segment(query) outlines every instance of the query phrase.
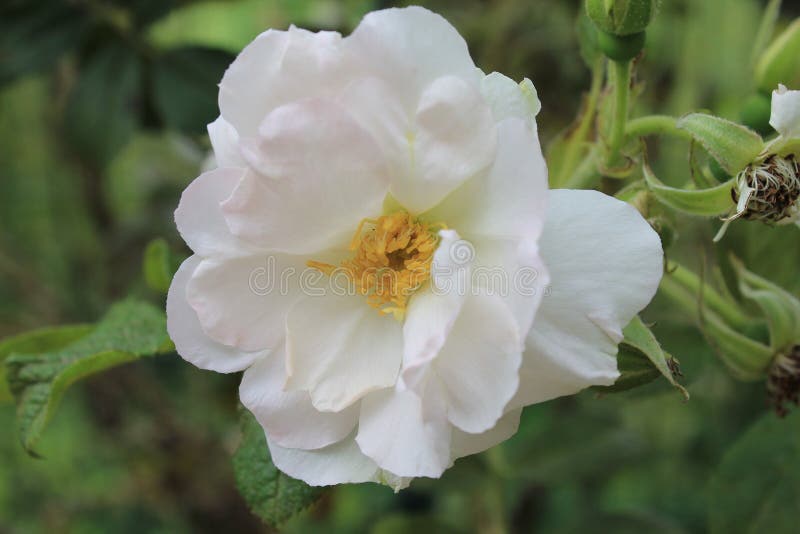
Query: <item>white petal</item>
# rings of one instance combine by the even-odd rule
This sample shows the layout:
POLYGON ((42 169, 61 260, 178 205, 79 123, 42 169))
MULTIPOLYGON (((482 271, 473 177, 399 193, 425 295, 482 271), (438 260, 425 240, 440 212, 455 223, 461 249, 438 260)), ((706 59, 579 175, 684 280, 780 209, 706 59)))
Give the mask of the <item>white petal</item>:
POLYGON ((410 299, 403 327, 403 382, 410 387, 415 388, 423 377, 428 365, 438 354, 445 342, 461 310, 461 306, 469 291, 471 264, 474 259, 474 250, 470 244, 461 240, 458 234, 451 230, 440 231, 441 240, 434 255, 431 268, 431 284, 418 292, 410 299))
POLYGON ((471 179, 452 194, 433 210, 430 216, 458 230, 461 235, 470 240, 476 236, 513 237, 535 241, 541 233, 546 213, 547 197, 547 170, 536 131, 530 129, 522 119, 510 118, 499 124, 497 154, 493 165, 488 174, 471 179))
POLYGON ((618 376, 616 360, 617 346, 622 336, 621 330, 653 297, 662 275, 663 254, 659 237, 632 206, 596 191, 553 190, 551 194, 547 222, 540 242, 541 252, 550 272, 551 284, 549 293, 545 295, 527 339, 527 345, 520 374, 520 391, 512 405, 522 406, 573 393, 592 385, 611 385, 618 376))
POLYGON ((523 120, 532 130, 536 130, 535 118, 541 109, 541 105, 536 89, 527 77, 520 84, 497 72, 492 72, 481 80, 481 92, 491 107, 495 121, 499 123, 508 118, 518 118, 523 120))
POLYGON ((247 368, 260 358, 265 357, 265 352, 245 352, 233 347, 223 345, 211 339, 204 333, 194 310, 186 301, 186 284, 202 260, 197 256, 192 256, 183 262, 174 277, 168 293, 166 306, 167 316, 167 330, 176 347, 178 354, 186 360, 199 368, 224 373, 236 372, 247 368))
POLYGON ((218 167, 235 167, 242 168, 247 166, 240 153, 238 144, 239 136, 235 128, 221 116, 213 122, 208 124, 207 128, 214 154, 214 158, 218 167))
POLYGON ((796 90, 788 90, 785 86, 781 85, 776 91, 773 91, 770 124, 780 135, 786 139, 800 138, 800 91, 796 90))
POLYGON ((402 357, 402 326, 391 316, 382 315, 368 304, 365 298, 359 295, 335 295, 332 291, 324 296, 310 296, 298 301, 288 314, 286 326, 287 335, 288 373, 287 389, 309 390, 315 408, 322 411, 340 411, 371 391, 393 386, 397 378, 402 357))
POLYGON ((454 460, 458 458, 482 452, 508 439, 517 432, 519 425, 522 409, 516 409, 509 412, 499 419, 494 427, 480 434, 472 434, 464 432, 458 429, 453 429, 452 442, 452 457, 454 460))
POLYGON ((312 450, 291 449, 282 447, 272 440, 267 432, 267 441, 272 459, 276 467, 289 476, 303 481, 312 486, 324 486, 347 483, 377 482, 381 480, 381 471, 375 462, 361 452, 352 435, 339 442, 320 449, 312 450))
POLYGON ((285 335, 285 319, 288 309, 302 294, 300 279, 296 274, 305 270, 305 258, 275 254, 260 256, 249 256, 237 258, 213 258, 204 260, 197 268, 187 286, 187 299, 195 311, 206 334, 218 342, 246 350, 273 349, 283 340, 285 335))
POLYGON ((352 432, 357 422, 359 409, 357 405, 336 413, 316 411, 307 392, 284 391, 286 376, 285 351, 282 346, 246 370, 239 389, 241 401, 255 416, 268 435, 272 442, 286 448, 317 449, 339 442, 352 432))
POLYGON ((260 35, 243 50, 227 70, 220 84, 219 103, 222 116, 236 129, 241 137, 254 136, 264 117, 274 109, 289 102, 301 99, 335 94, 344 83, 355 75, 354 64, 342 46, 341 36, 335 32, 321 32, 315 33, 293 27, 286 31, 269 30, 260 35))
POLYGON ((516 320, 499 296, 470 296, 466 301, 448 339, 434 363, 435 370, 443 386, 447 405, 447 417, 451 423, 465 432, 480 433, 492 428, 503 414, 506 405, 516 393, 519 383, 518 372, 522 357, 522 341, 516 320))
POLYGON ((404 104, 407 109, 413 109, 422 90, 435 79, 447 75, 456 76, 478 87, 480 74, 472 60, 466 43, 455 28, 441 16, 421 7, 414 6, 401 9, 394 8, 368 13, 349 37, 345 38, 345 45, 363 59, 369 71, 376 74, 391 86, 396 87, 403 96, 404 104))
POLYGON ((340 106, 330 101, 316 99, 292 103, 274 110, 262 124, 259 138, 252 144, 243 143, 245 158, 261 175, 248 174, 222 207, 229 226, 234 233, 269 249, 293 253, 311 253, 328 248, 337 243, 348 243, 361 220, 379 214, 389 186, 388 172, 379 148, 371 136, 340 106))
POLYGON ((450 464, 450 447, 451 427, 444 417, 442 399, 427 398, 425 407, 417 394, 409 390, 386 390, 370 394, 362 400, 359 428, 356 440, 361 450, 383 468, 402 477, 439 477, 450 464))
POLYGON ((189 184, 182 194, 181 199, 175 213, 175 221, 179 232, 186 243, 194 252, 202 256, 221 254, 231 256, 246 254, 252 251, 253 247, 241 241, 230 232, 222 213, 221 203, 229 197, 243 175, 244 170, 235 168, 219 168, 204 173, 189 184))
POLYGON ((436 79, 424 89, 414 107, 408 110, 403 107, 397 89, 374 77, 356 80, 344 90, 339 100, 365 129, 369 131, 377 141, 389 164, 392 175, 391 191, 398 202, 413 213, 420 213, 432 207, 468 178, 487 169, 495 155, 496 131, 491 112, 477 89, 456 76, 445 76, 436 79))
POLYGON ((443 198, 469 178, 488 169, 495 157, 497 140, 497 132, 491 112, 476 89, 457 77, 447 76, 435 80, 423 92, 416 113, 414 130, 410 132, 409 140, 412 169, 411 174, 392 182, 392 193, 399 202, 412 212, 423 212, 438 204, 443 198))

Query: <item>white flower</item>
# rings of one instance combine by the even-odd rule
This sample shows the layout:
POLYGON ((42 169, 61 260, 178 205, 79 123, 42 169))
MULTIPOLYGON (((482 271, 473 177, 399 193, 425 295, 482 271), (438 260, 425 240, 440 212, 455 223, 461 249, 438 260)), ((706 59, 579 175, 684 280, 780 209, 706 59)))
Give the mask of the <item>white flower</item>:
POLYGON ((593 191, 547 191, 546 172, 534 121, 540 105, 530 80, 518 84, 497 73, 485 75, 473 65, 463 38, 442 18, 420 7, 371 12, 347 39, 331 32, 267 31, 246 47, 227 71, 220 85, 220 118, 208 127, 219 168, 201 175, 186 188, 176 213, 176 225, 194 253, 178 270, 167 298, 168 328, 180 355, 199 367, 220 372, 244 371, 240 398, 264 427, 274 463, 287 474, 315 485, 374 480, 402 488, 415 476, 437 477, 459 457, 487 449, 515 433, 522 406, 576 392, 593 384, 612 384, 618 376, 615 357, 622 327, 651 300, 661 276, 662 256, 659 238, 631 206, 593 191))

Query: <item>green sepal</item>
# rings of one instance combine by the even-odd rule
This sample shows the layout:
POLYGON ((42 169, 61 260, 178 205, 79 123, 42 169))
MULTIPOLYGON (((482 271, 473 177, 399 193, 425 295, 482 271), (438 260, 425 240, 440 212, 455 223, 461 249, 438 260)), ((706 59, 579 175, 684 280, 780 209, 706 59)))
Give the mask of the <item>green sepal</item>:
POLYGON ((644 47, 646 39, 645 31, 628 35, 616 35, 599 29, 598 34, 598 46, 605 56, 614 61, 628 61, 633 59, 641 52, 644 47))
POLYGON ((764 142, 758 134, 746 127, 728 120, 714 116, 700 113, 692 113, 679 120, 677 124, 678 128, 686 131, 709 152, 731 176, 735 176, 758 157, 765 147, 764 142))
POLYGON ((667 186, 656 177, 646 161, 643 165, 643 172, 646 183, 656 198, 663 203, 679 211, 689 214, 708 217, 718 216, 729 212, 735 205, 730 194, 735 182, 734 178, 713 188, 698 190, 681 189, 667 186))
POLYGON ((651 22, 657 9, 656 0, 586 0, 586 11, 590 19, 602 30, 611 34, 622 36, 643 32, 651 22))
POLYGON ((777 38, 773 42, 761 56, 756 66, 755 77, 759 89, 765 92, 770 92, 776 89, 780 83, 792 87, 800 82, 800 18, 798 18, 777 38))
POLYGON ((662 349, 658 341, 641 319, 637 315, 623 330, 624 338, 620 345, 617 357, 620 376, 612 386, 595 388, 600 391, 616 392, 628 390, 648 383, 662 376, 682 394, 685 400, 689 399, 689 392, 675 380, 677 361, 662 349))
POLYGON ((731 261, 738 278, 739 288, 743 296, 755 302, 759 307, 766 318, 770 334, 770 345, 774 353, 800 343, 800 301, 782 288, 771 282, 747 270, 741 261, 732 257, 731 261))
POLYGON ((716 314, 701 312, 701 329, 710 345, 716 350, 718 355, 734 376, 743 381, 755 381, 763 379, 774 357, 772 349, 766 345, 734 330, 722 321, 716 314))

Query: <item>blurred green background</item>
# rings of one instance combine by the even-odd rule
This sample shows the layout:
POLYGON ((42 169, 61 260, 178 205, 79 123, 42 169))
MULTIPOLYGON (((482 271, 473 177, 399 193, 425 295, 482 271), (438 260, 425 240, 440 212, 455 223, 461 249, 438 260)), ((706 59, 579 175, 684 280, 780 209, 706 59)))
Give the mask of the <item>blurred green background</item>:
MULTIPOLYGON (((183 188, 196 176, 210 149, 203 126, 216 117, 216 84, 235 53, 265 28, 296 26, 349 32, 368 10, 401 4, 374 0, 108 1, 6 1, 0 11, 0 338, 44 325, 95 321, 112 302, 132 292, 162 306, 161 297, 147 289, 141 274, 141 256, 148 241, 163 235, 180 254, 189 254, 175 231, 171 216, 183 188)), ((460 460, 440 481, 418 480, 398 495, 379 485, 339 486, 310 510, 285 525, 288 532, 705 532, 718 511, 712 480, 727 448, 765 411, 763 384, 742 385, 728 376, 689 319, 657 299, 646 315, 667 350, 679 358, 691 400, 687 403, 662 380, 626 394, 600 396, 592 392, 527 408, 518 436, 485 454, 460 460)), ((83 382, 68 393, 40 448, 43 459, 29 458, 17 442, 13 405, 0 395, 0 533, 267 532, 235 490, 229 457, 239 438, 236 410, 238 377, 199 371, 173 354, 129 364, 83 382)), ((664 0, 637 72, 646 85, 636 111, 680 114, 700 108, 736 119, 742 100, 752 92, 751 40, 765 3, 754 0, 664 0)), ((538 123, 545 144, 572 122, 590 78, 580 56, 575 31, 579 0, 440 0, 418 2, 446 16, 463 33, 480 68, 534 80, 544 107, 538 123)), ((725 245, 746 260, 750 268, 797 292, 800 251, 795 228, 771 230, 745 224, 734 226, 725 245)), ((715 254, 708 246, 711 225, 692 223, 679 225, 680 238, 670 254, 695 267, 715 254)), ((657 170, 665 181, 686 182, 687 146, 676 142, 654 146, 657 170)), ((800 14, 798 2, 785 2, 779 27, 800 14)))

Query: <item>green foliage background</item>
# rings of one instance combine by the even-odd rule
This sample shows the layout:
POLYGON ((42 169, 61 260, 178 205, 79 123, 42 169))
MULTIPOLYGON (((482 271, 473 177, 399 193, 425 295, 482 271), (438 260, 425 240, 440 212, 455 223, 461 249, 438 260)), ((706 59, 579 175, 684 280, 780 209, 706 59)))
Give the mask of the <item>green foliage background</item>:
MULTIPOLYGON (((147 288, 140 264, 148 241, 163 235, 173 251, 188 255, 173 226, 172 213, 181 191, 197 174, 210 148, 202 127, 215 117, 216 84, 231 57, 264 28, 289 25, 350 31, 366 11, 395 4, 373 0, 304 0, 12 2, 0 15, 0 338, 42 326, 95 322, 113 302, 131 293, 161 307, 163 298, 147 288)), ((663 379, 630 392, 600 396, 593 391, 526 409, 518 436, 480 456, 460 460, 440 481, 420 480, 398 495, 378 485, 344 486, 326 493, 320 502, 285 525, 287 532, 707 532, 790 532, 800 506, 800 418, 778 422, 766 415, 763 385, 737 383, 724 371, 690 320, 657 299, 645 315, 666 350, 679 358, 691 399, 688 403, 663 379)), ((110 370, 71 389, 37 448, 42 459, 27 457, 16 431, 14 406, 0 388, 0 532, 267 532, 236 491, 230 457, 240 438, 236 399, 238 377, 198 371, 171 353, 110 370)), ((652 28, 638 77, 646 81, 640 111, 676 114, 704 108, 734 120, 753 87, 751 41, 765 3, 754 0, 665 0, 652 28)), ((533 80, 543 103, 539 129, 545 144, 571 123, 590 80, 575 37, 578 0, 435 0, 418 2, 445 15, 464 34, 479 67, 533 80)), ((722 251, 733 250, 754 270, 796 293, 799 289, 800 235, 795 228, 771 229, 743 223, 732 228, 722 251)), ((711 228, 683 225, 671 255, 696 268, 716 253, 707 247, 711 228)), ((656 172, 666 183, 686 182, 687 145, 669 141, 654 147, 656 172)), ((779 27, 800 14, 797 4, 786 1, 779 27)))

